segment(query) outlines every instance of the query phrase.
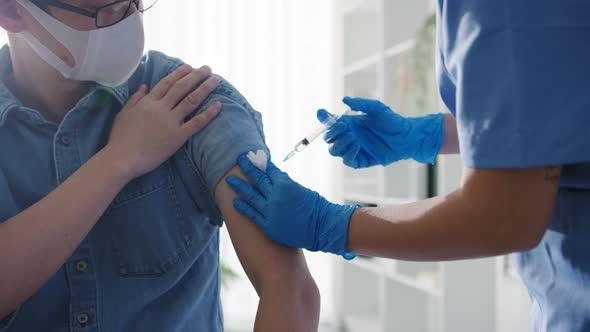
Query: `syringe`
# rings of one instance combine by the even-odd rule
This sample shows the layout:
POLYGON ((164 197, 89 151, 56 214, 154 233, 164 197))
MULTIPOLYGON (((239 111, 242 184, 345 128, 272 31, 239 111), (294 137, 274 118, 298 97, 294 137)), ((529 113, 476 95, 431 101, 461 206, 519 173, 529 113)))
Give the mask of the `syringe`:
POLYGON ((328 117, 319 125, 312 131, 296 144, 293 150, 283 159, 283 163, 287 161, 297 154, 297 153, 301 152, 320 136, 331 128, 337 121, 342 115, 349 114, 353 111, 349 109, 336 115, 332 115, 329 113, 328 117))

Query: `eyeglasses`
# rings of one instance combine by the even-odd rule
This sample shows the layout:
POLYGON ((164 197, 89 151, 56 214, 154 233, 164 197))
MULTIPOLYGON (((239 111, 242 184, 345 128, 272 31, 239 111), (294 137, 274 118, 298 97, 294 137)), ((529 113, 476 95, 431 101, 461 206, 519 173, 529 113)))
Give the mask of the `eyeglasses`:
POLYGON ((90 17, 95 19, 96 28, 103 28, 115 25, 127 17, 132 5, 135 5, 138 11, 143 12, 153 7, 158 0, 119 0, 98 8, 94 11, 89 11, 85 9, 62 2, 58 0, 44 0, 43 4, 55 7, 76 13, 85 16, 90 17))

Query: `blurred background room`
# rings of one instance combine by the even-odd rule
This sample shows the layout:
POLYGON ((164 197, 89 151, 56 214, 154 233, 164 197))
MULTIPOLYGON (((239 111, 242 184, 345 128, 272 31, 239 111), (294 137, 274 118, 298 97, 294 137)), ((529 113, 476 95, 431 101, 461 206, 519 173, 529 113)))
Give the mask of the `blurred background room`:
MULTIPOLYGON (((195 66, 206 64, 233 84, 263 116, 267 143, 273 154, 273 161, 279 161, 307 131, 316 125, 315 112, 320 107, 339 113, 345 109, 339 100, 346 95, 384 100, 391 108, 404 115, 418 115, 444 111, 435 88, 434 61, 435 0, 160 0, 145 16, 148 49, 159 50, 195 66)), ((529 319, 530 302, 526 290, 512 268, 508 257, 446 263, 413 263, 360 257, 348 262, 337 256, 305 252, 309 265, 322 294, 320 331, 482 332, 514 332, 530 330, 529 319)), ((372 206, 399 204, 451 191, 459 185, 463 165, 458 157, 441 157, 435 166, 422 165, 412 161, 364 170, 349 170, 329 154, 327 144, 320 140, 282 166, 295 180, 335 201, 372 206)), ((224 283, 222 299, 227 332, 252 331, 258 297, 240 266, 224 229, 221 255, 224 283)))

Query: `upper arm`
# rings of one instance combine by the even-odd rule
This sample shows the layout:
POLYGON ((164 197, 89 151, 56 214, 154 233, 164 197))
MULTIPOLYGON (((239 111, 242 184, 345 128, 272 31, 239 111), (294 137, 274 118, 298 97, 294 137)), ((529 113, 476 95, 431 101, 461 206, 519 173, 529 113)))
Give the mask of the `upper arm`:
POLYGON ((206 104, 219 100, 223 106, 222 111, 211 123, 188 142, 188 149, 194 164, 200 172, 222 215, 241 263, 257 291, 268 282, 276 280, 288 285, 288 278, 308 277, 308 271, 302 251, 283 247, 267 239, 257 227, 234 209, 232 200, 237 197, 224 180, 227 175, 243 176, 237 165, 237 160, 239 156, 250 151, 265 150, 270 157, 270 153, 265 144, 260 115, 254 111, 242 96, 224 80, 217 91, 211 96, 206 104))
MULTIPOLYGON (((514 250, 526 250, 536 246, 546 231, 552 215, 558 190, 561 167, 548 166, 548 167, 516 169, 466 169, 461 190, 463 205, 472 222, 479 226, 483 239, 488 238, 494 241, 506 241, 506 247, 515 247, 514 250), (483 235, 495 234, 496 236, 483 236, 483 235)), ((490 245, 498 246, 498 242, 490 245)))
MULTIPOLYGON (((287 285, 293 285, 303 280, 290 280, 294 278, 308 278, 308 273, 303 253, 299 250, 282 246, 269 240, 256 225, 237 212, 234 208, 232 202, 237 196, 230 188, 225 181, 221 181, 218 185, 215 196, 219 207, 225 220, 232 241, 241 263, 257 291, 260 295, 260 289, 263 285, 276 282, 287 285)), ((241 177, 246 179, 237 165, 227 174, 241 177)))

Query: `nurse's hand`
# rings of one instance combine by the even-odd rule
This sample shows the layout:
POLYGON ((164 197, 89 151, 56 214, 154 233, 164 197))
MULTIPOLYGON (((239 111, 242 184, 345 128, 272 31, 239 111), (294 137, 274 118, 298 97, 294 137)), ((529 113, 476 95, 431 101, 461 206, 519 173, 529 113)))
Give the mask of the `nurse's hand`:
MULTIPOLYGON (((343 102, 353 110, 363 112, 361 115, 343 115, 327 132, 324 137, 325 141, 331 145, 329 152, 334 156, 342 157, 345 165, 354 168, 364 168, 379 165, 385 166, 398 161, 410 158, 423 163, 434 163, 443 142, 443 114, 435 114, 413 118, 406 118, 394 112, 387 106, 379 101, 366 99, 345 97, 343 102)), ((324 120, 329 114, 326 110, 319 110, 317 116, 320 121, 324 120)))
POLYGON ((225 180, 241 198, 233 201, 235 209, 256 224, 271 240, 290 247, 303 248, 313 251, 321 251, 341 255, 349 260, 355 256, 346 252, 349 222, 356 207, 339 205, 331 203, 317 193, 302 186, 292 180, 288 175, 277 168, 272 162, 268 161, 266 173, 255 167, 245 156, 241 156, 238 161, 240 168, 252 184, 232 175, 225 180))

